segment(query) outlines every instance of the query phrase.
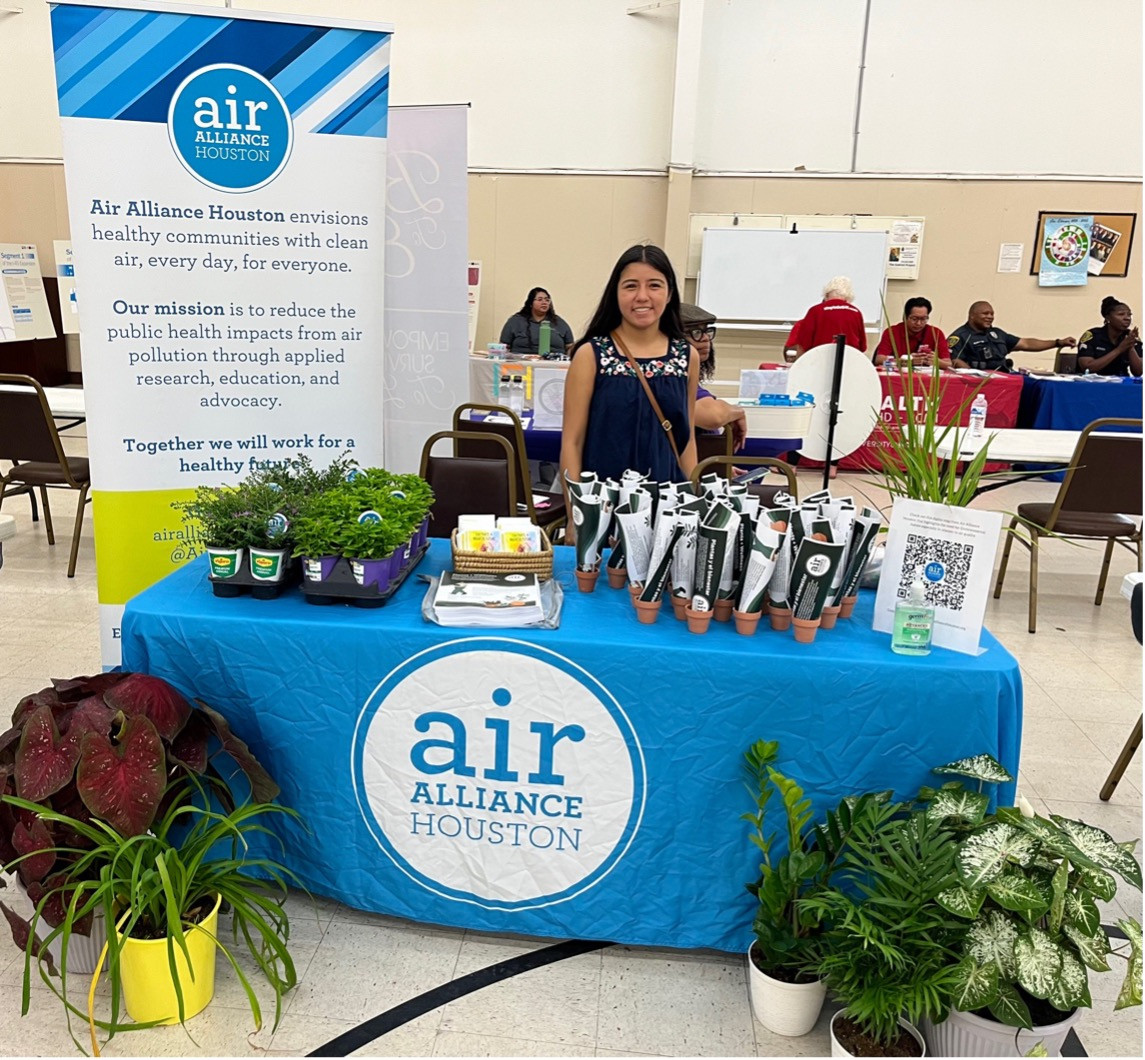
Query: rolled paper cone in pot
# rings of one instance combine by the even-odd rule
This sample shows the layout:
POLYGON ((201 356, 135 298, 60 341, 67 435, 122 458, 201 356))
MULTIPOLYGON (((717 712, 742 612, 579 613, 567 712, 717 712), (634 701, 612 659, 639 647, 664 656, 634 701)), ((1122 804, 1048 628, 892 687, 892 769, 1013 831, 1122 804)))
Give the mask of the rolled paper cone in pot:
POLYGON ((686 607, 685 612, 687 625, 689 632, 696 633, 707 633, 712 616, 711 610, 701 611, 696 611, 690 607, 686 607))
POLYGON ((840 616, 845 619, 851 618, 858 598, 857 593, 856 595, 846 596, 842 598, 840 616))
POLYGON ((644 624, 652 624, 656 622, 663 598, 659 598, 655 601, 645 601, 635 597, 633 601, 639 621, 644 624))
POLYGON ((623 589, 627 580, 627 571, 625 567, 615 568, 609 565, 606 570, 609 586, 614 589, 623 589))
POLYGON ((753 612, 751 613, 734 610, 733 614, 735 622, 735 627, 738 634, 751 636, 755 634, 762 616, 762 612, 753 612))
POLYGON ((597 580, 599 576, 599 570, 586 571, 578 569, 575 572, 577 582, 578 590, 583 593, 590 593, 594 591, 597 580))
POLYGON ((686 621, 686 617, 687 599, 681 596, 673 595, 671 601, 675 618, 681 621, 686 621))
POLYGON ((821 619, 821 628, 826 629, 833 629, 841 612, 841 605, 828 605, 823 608, 821 619))
POLYGON ((784 605, 782 606, 772 603, 769 608, 769 617, 772 630, 785 631, 790 628, 792 620, 792 609, 788 606, 784 605))
POLYGON ((714 604, 714 617, 716 621, 723 622, 729 621, 732 615, 734 604, 730 598, 722 598, 716 600, 714 604))
POLYGON ((819 619, 792 619, 796 642, 809 644, 814 642, 821 620, 819 619))

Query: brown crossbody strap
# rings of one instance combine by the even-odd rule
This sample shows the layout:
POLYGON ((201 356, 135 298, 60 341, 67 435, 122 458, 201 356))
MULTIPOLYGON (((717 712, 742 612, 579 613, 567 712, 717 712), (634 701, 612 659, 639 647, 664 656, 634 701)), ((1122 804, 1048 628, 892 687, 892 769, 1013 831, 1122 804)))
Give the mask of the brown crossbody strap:
POLYGON ((675 440, 670 420, 665 416, 653 393, 644 373, 623 341, 615 331, 610 335, 614 343, 627 359, 635 374, 642 386, 659 424, 664 431, 678 465, 683 472, 682 460, 675 440))

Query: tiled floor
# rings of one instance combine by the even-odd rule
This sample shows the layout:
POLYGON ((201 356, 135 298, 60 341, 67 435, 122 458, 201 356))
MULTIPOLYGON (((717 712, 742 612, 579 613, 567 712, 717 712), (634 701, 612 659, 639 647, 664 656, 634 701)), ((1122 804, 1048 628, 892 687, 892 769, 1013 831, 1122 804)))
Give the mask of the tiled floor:
MULTIPOLYGON (((441 1006, 371 1042, 360 1055, 471 1056, 827 1056, 827 1011, 811 1035, 798 1039, 776 1038, 753 1021, 748 1008, 743 957, 612 947, 537 969, 441 1006)), ((1117 593, 1122 578, 1134 565, 1123 549, 1116 553, 1104 606, 1091 604, 1101 555, 1097 548, 1050 542, 1043 555, 1039 633, 1026 633, 1025 554, 1016 549, 1003 598, 988 605, 987 624, 1021 663, 1026 695, 1020 790, 1038 810, 1085 818, 1123 840, 1141 837, 1141 760, 1137 756, 1110 803, 1099 802, 1097 792, 1142 706, 1141 652, 1130 631, 1127 602, 1117 593)), ((418 926, 320 900, 316 912, 300 904, 292 922, 301 985, 287 998, 280 1026, 255 1033, 234 974, 220 962, 215 1002, 186 1029, 167 1028, 117 1036, 105 1050, 106 1055, 304 1055, 359 1023, 435 986, 547 943, 418 926)), ((59 495, 52 506, 62 537, 50 549, 21 497, 3 507, 19 521, 17 537, 5 543, 0 582, 0 709, 8 712, 20 697, 45 685, 51 677, 93 672, 100 664, 91 526, 87 522, 75 579, 65 578, 72 498, 59 495)), ((54 997, 33 982, 30 1014, 19 1018, 21 958, 0 941, 0 1054, 70 1055, 75 1052, 54 997)), ((1081 1039, 1090 1055, 1142 1056, 1141 1009, 1113 1013, 1120 975, 1091 975, 1095 1004, 1079 1025, 1081 1039)), ((1002 509, 1053 496, 1055 485, 1034 482, 1014 485, 983 498, 1002 509)), ((1103 917, 1109 923, 1125 913, 1141 917, 1141 895, 1124 887, 1103 917)), ((834 488, 886 504, 868 477, 843 475, 834 488)), ((71 438, 69 449, 82 452, 83 438, 71 438)), ((86 1044, 86 1026, 75 1024, 75 1032, 86 1044)), ((802 489, 813 489, 814 480, 804 475, 802 489)))

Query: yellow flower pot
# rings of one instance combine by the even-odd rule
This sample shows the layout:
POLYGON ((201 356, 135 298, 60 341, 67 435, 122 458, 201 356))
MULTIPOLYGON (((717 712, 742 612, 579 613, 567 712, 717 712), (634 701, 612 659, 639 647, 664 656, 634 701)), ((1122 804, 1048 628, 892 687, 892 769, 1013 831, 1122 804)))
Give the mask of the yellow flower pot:
MULTIPOLYGON (((120 937, 119 975, 128 1014, 137 1022, 157 1021, 162 1024, 179 1023, 178 1000, 168 961, 167 939, 144 940, 120 937)), ((221 896, 219 896, 205 920, 184 931, 194 976, 181 949, 175 942, 174 955, 184 1002, 184 1019, 188 1019, 202 1011, 213 997, 217 946, 215 940, 221 896)))

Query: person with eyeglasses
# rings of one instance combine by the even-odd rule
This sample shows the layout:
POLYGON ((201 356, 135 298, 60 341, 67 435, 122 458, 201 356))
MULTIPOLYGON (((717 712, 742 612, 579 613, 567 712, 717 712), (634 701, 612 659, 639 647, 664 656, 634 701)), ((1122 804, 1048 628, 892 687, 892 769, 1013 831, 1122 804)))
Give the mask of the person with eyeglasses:
POLYGON ((944 332, 929 324, 932 303, 924 297, 912 297, 905 302, 903 321, 884 330, 874 353, 874 364, 883 365, 888 357, 899 362, 910 361, 916 366, 930 366, 937 360, 940 368, 947 369, 951 368, 951 354, 944 332))
POLYGON ((680 314, 686 338, 699 357, 699 374, 700 384, 697 389, 695 411, 695 427, 715 431, 729 428, 733 439, 733 451, 740 451, 748 437, 745 410, 716 397, 701 384, 714 375, 716 356, 714 346, 714 338, 717 332, 715 315, 694 304, 681 303, 680 314))
POLYGON ((499 341, 509 347, 509 352, 512 356, 535 355, 539 354, 540 328, 542 323, 547 320, 551 326, 550 349, 546 359, 561 359, 572 350, 574 338, 570 325, 556 314, 549 291, 535 286, 529 292, 521 309, 508 318, 502 329, 499 341))

